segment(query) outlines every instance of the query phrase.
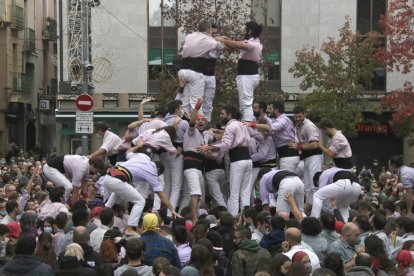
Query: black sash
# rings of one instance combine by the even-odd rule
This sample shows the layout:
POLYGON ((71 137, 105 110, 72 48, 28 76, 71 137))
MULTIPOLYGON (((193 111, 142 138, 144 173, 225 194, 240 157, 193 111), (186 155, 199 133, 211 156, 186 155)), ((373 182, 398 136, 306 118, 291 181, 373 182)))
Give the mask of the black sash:
POLYGON ((250 160, 250 155, 249 151, 247 147, 237 147, 229 150, 229 155, 231 163, 236 162, 242 160, 250 160))
POLYGON ((197 169, 201 171, 203 170, 203 159, 204 159, 203 155, 192 151, 187 151, 183 152, 184 159, 183 164, 183 168, 184 170, 189 169, 197 169))
POLYGON ((311 156, 318 155, 322 154, 322 152, 319 148, 315 148, 317 149, 307 150, 302 151, 301 156, 300 154, 300 159, 302 160, 307 158, 311 156))
POLYGON ((277 148, 277 153, 280 159, 281 158, 286 157, 290 157, 299 156, 299 152, 297 150, 286 145, 279 148, 277 148))
POLYGON ((205 158, 204 161, 204 171, 207 172, 217 169, 221 169, 223 170, 225 169, 224 162, 223 162, 220 164, 219 165, 216 161, 209 159, 205 158))
POLYGON ((207 59, 206 62, 206 67, 204 69, 203 74, 207 76, 213 76, 215 75, 215 71, 216 59, 207 59))
POLYGON ((346 179, 350 180, 352 182, 350 183, 355 182, 359 183, 359 181, 357 177, 352 173, 348 171, 340 171, 336 172, 333 178, 333 182, 335 182, 339 180, 346 179))
POLYGON ((286 170, 284 170, 277 172, 273 177, 272 181, 272 185, 275 193, 276 192, 279 190, 280 183, 285 177, 292 176, 297 176, 297 174, 291 172, 286 170))
POLYGON ((250 60, 240 59, 238 59, 237 70, 237 75, 254 75, 258 74, 258 63, 250 60))
POLYGON ((187 57, 182 59, 181 68, 182 69, 187 69, 192 70, 199 73, 203 73, 206 67, 207 61, 208 59, 203 58, 199 58, 187 57))
POLYGON ((333 160, 335 164, 336 167, 346 169, 351 169, 353 165, 350 157, 346 158, 333 158, 333 160))
POLYGON ((64 156, 56 156, 52 157, 47 160, 47 164, 48 166, 56 169, 63 174, 65 173, 64 164, 64 156))
POLYGON ((253 163, 253 167, 258 168, 256 167, 263 168, 272 168, 276 167, 277 163, 276 164, 276 159, 272 160, 270 160, 263 162, 255 162, 253 163))

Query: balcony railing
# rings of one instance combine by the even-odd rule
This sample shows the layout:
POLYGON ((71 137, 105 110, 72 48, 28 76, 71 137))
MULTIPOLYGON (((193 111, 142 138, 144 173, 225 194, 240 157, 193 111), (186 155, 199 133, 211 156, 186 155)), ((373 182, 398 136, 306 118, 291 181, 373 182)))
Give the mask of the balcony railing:
POLYGON ((43 27, 42 36, 44 40, 55 41, 57 40, 57 24, 55 19, 50 17, 46 17, 48 18, 43 18, 43 27))
POLYGON ((29 52, 34 53, 36 52, 36 48, 35 41, 36 41, 35 32, 33 29, 27 28, 25 30, 24 50, 29 52))
POLYGON ((19 30, 23 30, 25 25, 24 24, 24 8, 17 5, 16 4, 14 0, 13 3, 11 6, 11 28, 14 29, 19 30))
POLYGON ((30 93, 32 85, 33 85, 33 78, 27 75, 22 75, 21 82, 21 91, 24 93, 30 93))

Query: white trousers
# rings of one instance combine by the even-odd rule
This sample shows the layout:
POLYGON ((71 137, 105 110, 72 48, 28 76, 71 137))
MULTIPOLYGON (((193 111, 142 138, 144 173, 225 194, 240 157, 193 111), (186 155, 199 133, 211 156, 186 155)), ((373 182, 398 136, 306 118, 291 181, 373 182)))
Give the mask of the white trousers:
POLYGON ((45 164, 44 164, 43 168, 43 172, 46 177, 58 187, 64 187, 65 191, 64 197, 66 201, 69 198, 73 188, 72 184, 67 177, 58 170, 45 164))
POLYGON ((304 178, 304 160, 300 160, 297 166, 295 173, 303 180, 304 178))
POLYGON ((314 217, 319 218, 322 208, 324 201, 335 197, 337 207, 341 215, 345 222, 347 222, 349 217, 349 205, 357 200, 360 194, 361 190, 361 186, 355 182, 351 183, 350 180, 345 179, 342 179, 321 188, 313 194, 313 204, 311 216, 314 217))
POLYGON ((322 171, 323 161, 323 156, 321 153, 320 155, 316 155, 310 156, 304 159, 304 175, 305 191, 307 198, 306 197, 306 202, 312 204, 313 196, 313 190, 312 188, 314 187, 313 178, 315 173, 318 172, 322 171))
POLYGON ((252 106, 253 102, 254 91, 259 84, 260 78, 258 74, 256 75, 238 75, 236 78, 237 88, 238 92, 239 104, 240 111, 242 115, 242 121, 247 121, 249 122, 255 119, 253 112, 252 106))
MULTIPOLYGON (((161 201, 157 193, 155 193, 154 196, 153 211, 158 211, 161 207, 161 201)), ((164 192, 169 196, 169 191, 168 193, 166 192, 165 187, 164 174, 163 174, 159 176, 160 182, 160 184, 164 192)), ((158 154, 153 154, 152 159, 154 161, 161 161, 160 155, 158 154)), ((147 182, 148 186, 150 185, 147 182)), ((163 164, 166 162, 162 162, 163 164)))
POLYGON ((246 206, 250 206, 250 199, 252 187, 252 160, 239 160, 241 161, 232 162, 230 165, 230 195, 228 201, 228 212, 234 216, 238 215, 239 209, 242 209, 246 206))
POLYGON ((205 173, 205 183, 209 190, 215 204, 219 206, 222 206, 227 207, 226 201, 227 197, 228 190, 227 185, 227 181, 225 173, 226 172, 222 169, 217 169, 206 172, 205 173))
MULTIPOLYGON (((192 70, 186 69, 181 69, 178 73, 179 78, 183 80, 186 84, 183 91, 182 96, 182 110, 188 114, 192 114, 191 113, 194 108, 196 103, 199 98, 203 98, 204 92, 205 83, 204 74, 196 72, 192 70)), ((202 113, 201 109, 199 113, 202 113)))
MULTIPOLYGON (((162 158, 164 162, 163 163, 165 168, 164 173, 165 191, 167 195, 169 195, 170 202, 174 210, 177 206, 181 191, 183 183, 183 156, 181 155, 178 156, 167 152, 168 153, 162 153, 162 158)), ((170 216, 172 215, 170 210, 168 210, 168 215, 170 216)))
POLYGON ((122 182, 122 181, 109 175, 107 175, 104 180, 104 184, 105 188, 112 192, 112 193, 105 205, 107 207, 112 208, 113 205, 122 203, 124 200, 130 202, 134 205, 131 211, 130 215, 128 219, 128 226, 132 226, 134 227, 138 226, 139 219, 145 206, 145 200, 139 192, 131 185, 126 182, 122 182))
POLYGON ((204 102, 202 106, 202 110, 206 119, 210 122, 211 120, 211 116, 213 108, 213 102, 215 94, 216 84, 216 80, 215 76, 208 76, 204 75, 205 82, 204 95, 204 102))
POLYGON ((300 160, 300 157, 298 156, 292 156, 288 157, 283 157, 279 159, 279 166, 280 170, 287 170, 291 172, 296 173, 297 168, 300 160))
POLYGON ((285 195, 287 192, 291 193, 297 205, 302 214, 304 211, 304 184, 299 177, 294 176, 290 176, 284 178, 280 183, 276 201, 276 212, 283 211, 290 213, 291 209, 290 205, 285 199, 285 195))
POLYGON ((184 170, 184 176, 186 180, 186 182, 188 186, 188 191, 190 196, 197 195, 202 196, 203 192, 202 191, 202 187, 204 187, 204 180, 203 176, 202 171, 199 170, 194 168, 192 168, 184 170))

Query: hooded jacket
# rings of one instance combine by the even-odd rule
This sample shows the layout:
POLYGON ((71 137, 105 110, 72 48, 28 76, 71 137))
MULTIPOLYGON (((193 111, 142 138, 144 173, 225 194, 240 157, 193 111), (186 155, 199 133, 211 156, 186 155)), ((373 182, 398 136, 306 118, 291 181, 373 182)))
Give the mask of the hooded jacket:
POLYGON ((237 275, 252 276, 257 272, 262 271, 267 271, 271 260, 271 256, 269 252, 258 245, 256 241, 252 240, 244 240, 241 244, 239 249, 234 252, 232 259, 232 271, 233 275, 237 275))
POLYGON ((114 276, 119 276, 125 271, 128 269, 132 268, 133 269, 137 272, 139 276, 151 276, 153 275, 152 270, 152 266, 149 266, 142 264, 138 266, 136 266, 124 265, 118 268, 114 271, 114 276))
POLYGON ((284 232, 281 230, 277 229, 275 230, 271 230, 268 234, 264 235, 262 239, 259 244, 263 248, 268 250, 271 254, 271 255, 275 255, 277 253, 281 252, 281 245, 282 243, 285 239, 284 232))
POLYGON ((23 276, 27 275, 34 276, 38 275, 41 276, 50 276, 55 275, 52 268, 48 265, 43 263, 36 257, 32 255, 16 255, 10 262, 5 265, 1 271, 2 275, 18 275, 23 276))

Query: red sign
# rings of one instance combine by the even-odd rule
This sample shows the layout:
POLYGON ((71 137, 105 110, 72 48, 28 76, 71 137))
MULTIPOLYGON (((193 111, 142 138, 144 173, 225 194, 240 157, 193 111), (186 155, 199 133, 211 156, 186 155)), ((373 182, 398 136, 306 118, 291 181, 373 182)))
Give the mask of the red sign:
POLYGON ((76 104, 77 108, 81 111, 88 111, 92 109, 93 105, 93 99, 90 95, 86 94, 82 94, 78 96, 76 100, 76 104))

